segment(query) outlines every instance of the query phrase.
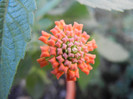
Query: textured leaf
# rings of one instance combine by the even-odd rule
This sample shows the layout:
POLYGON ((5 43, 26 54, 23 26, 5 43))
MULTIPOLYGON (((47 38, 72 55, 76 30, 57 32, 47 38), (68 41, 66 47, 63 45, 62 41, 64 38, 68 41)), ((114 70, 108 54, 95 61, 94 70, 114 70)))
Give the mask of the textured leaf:
POLYGON ((131 0, 76 0, 78 1, 82 4, 84 4, 91 7, 95 8, 99 8, 109 10, 113 10, 122 11, 128 9, 133 9, 133 1, 131 0))
POLYGON ((26 43, 26 42, 30 40, 30 35, 31 29, 30 31, 30 26, 33 22, 33 14, 32 12, 35 8, 35 1, 33 0, 1 0, 0 3, 0 99, 4 99, 6 98, 8 94, 13 81, 14 76, 17 68, 17 66, 19 63, 20 59, 24 58, 26 43))
POLYGON ((95 38, 98 46, 97 51, 98 49, 99 54, 100 54, 106 59, 112 62, 121 62, 125 61, 129 58, 129 54, 127 50, 125 49, 119 44, 108 39, 101 35, 99 35, 97 34, 95 38))

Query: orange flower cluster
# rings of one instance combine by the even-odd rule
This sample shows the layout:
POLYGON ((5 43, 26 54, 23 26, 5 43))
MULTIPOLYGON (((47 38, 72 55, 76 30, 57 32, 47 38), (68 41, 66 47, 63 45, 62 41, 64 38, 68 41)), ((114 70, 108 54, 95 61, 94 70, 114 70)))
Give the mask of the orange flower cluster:
POLYGON ((56 26, 52 29, 51 28, 52 35, 44 31, 42 31, 42 36, 38 39, 48 45, 45 45, 40 47, 41 49, 41 55, 39 59, 37 60, 41 67, 43 67, 49 64, 49 61, 52 65, 53 69, 54 70, 50 72, 55 75, 57 78, 58 79, 64 74, 66 75, 68 82, 69 80, 76 81, 76 78, 79 78, 79 67, 85 74, 86 72, 87 76, 92 68, 90 64, 90 63, 94 64, 95 63, 94 58, 95 60, 96 56, 87 52, 92 51, 97 47, 95 40, 88 41, 88 40, 90 37, 85 31, 82 33, 83 24, 79 24, 76 22, 75 21, 73 27, 71 24, 67 25, 65 24, 64 20, 59 20, 61 21, 55 21, 56 26))

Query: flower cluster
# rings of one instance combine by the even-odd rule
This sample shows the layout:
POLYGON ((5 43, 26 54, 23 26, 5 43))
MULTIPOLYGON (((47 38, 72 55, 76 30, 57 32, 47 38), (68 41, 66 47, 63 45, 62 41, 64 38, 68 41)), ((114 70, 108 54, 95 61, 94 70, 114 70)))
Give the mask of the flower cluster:
POLYGON ((59 79, 61 75, 65 74, 67 78, 68 82, 69 80, 76 81, 76 78, 79 78, 79 68, 85 73, 88 75, 90 70, 92 69, 90 63, 94 64, 95 63, 94 59, 97 57, 94 55, 87 52, 89 52, 94 50, 97 46, 95 40, 88 41, 88 40, 90 37, 85 31, 82 33, 83 24, 79 24, 76 22, 75 21, 73 27, 71 24, 67 25, 65 24, 64 20, 59 20, 61 21, 55 21, 56 26, 50 31, 53 35, 50 34, 44 31, 42 31, 42 36, 38 39, 48 45, 45 45, 40 47, 41 49, 41 54, 40 58, 36 61, 38 61, 41 67, 48 65, 49 61, 52 65, 53 71, 50 72, 53 74, 59 79))

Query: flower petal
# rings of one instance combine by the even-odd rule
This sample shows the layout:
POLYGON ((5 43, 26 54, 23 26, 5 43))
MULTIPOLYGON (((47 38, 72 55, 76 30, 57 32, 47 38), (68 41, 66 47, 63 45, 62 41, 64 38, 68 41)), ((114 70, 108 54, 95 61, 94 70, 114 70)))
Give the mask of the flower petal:
POLYGON ((49 47, 50 51, 50 55, 52 55, 56 56, 56 47, 51 47, 53 46, 49 47))

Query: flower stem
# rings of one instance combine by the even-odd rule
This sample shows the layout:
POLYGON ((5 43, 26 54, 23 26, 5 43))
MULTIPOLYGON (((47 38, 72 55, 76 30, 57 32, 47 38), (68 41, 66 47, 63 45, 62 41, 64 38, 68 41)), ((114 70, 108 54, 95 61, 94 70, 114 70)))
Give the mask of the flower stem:
POLYGON ((75 99, 75 93, 76 95, 75 90, 76 90, 75 87, 75 81, 68 81, 66 82, 67 84, 67 88, 66 99, 75 99))

